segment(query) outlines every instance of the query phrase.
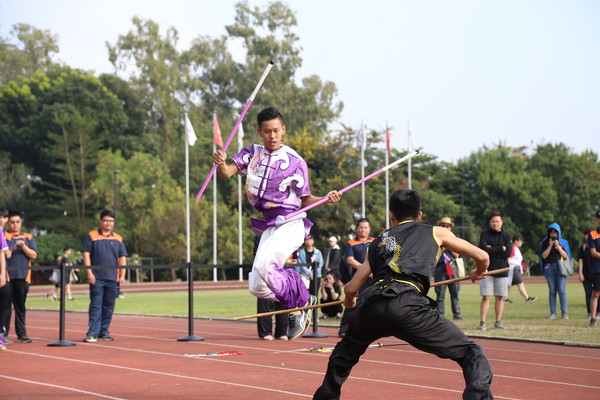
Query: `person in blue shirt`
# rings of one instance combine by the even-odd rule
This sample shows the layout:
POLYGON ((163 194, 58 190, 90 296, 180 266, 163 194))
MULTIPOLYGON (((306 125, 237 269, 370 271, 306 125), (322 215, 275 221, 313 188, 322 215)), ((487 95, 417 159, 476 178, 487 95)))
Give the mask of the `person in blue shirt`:
MULTIPOLYGON (((12 302, 15 313, 15 328, 18 342, 25 343, 31 343, 31 339, 27 336, 26 329, 26 301, 31 281, 31 262, 37 258, 38 252, 38 248, 32 235, 22 231, 23 214, 18 211, 10 211, 8 217, 8 231, 4 234, 11 254, 7 261, 7 267, 16 267, 16 269, 10 269, 9 274, 12 296, 12 302)), ((10 313, 8 313, 8 319, 6 322, 6 330, 5 335, 8 336, 8 324, 10 320, 10 313)))
POLYGON ((300 248, 297 253, 298 258, 297 258, 299 265, 308 264, 308 266, 295 267, 296 271, 303 277, 303 280, 306 279, 305 283, 309 282, 308 287, 310 295, 315 293, 315 281, 318 287, 318 282, 322 275, 322 269, 324 262, 321 251, 314 246, 314 238, 310 236, 304 240, 304 247, 300 248), (315 279, 315 270, 316 272, 316 282, 315 279))
POLYGON ((91 231, 84 238, 82 247, 83 261, 83 266, 114 266, 115 268, 94 268, 87 269, 87 280, 90 286, 89 327, 84 342, 95 342, 99 340, 115 340, 110 335, 108 330, 111 322, 118 293, 117 283, 124 284, 126 270, 116 268, 118 266, 125 266, 127 253, 122 237, 113 230, 115 219, 114 213, 109 210, 103 210, 100 215, 99 224, 99 229, 91 231))

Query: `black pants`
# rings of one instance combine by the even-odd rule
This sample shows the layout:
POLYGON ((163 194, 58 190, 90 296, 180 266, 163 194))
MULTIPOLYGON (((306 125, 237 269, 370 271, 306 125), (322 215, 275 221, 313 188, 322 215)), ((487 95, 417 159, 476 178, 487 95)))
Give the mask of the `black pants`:
POLYGON ((12 312, 12 287, 9 281, 0 289, 0 333, 4 336, 8 336, 9 332, 11 316, 12 312))
POLYGON ((313 399, 339 399, 342 385, 348 377, 353 367, 371 343, 383 337, 394 336, 409 343, 420 350, 445 358, 452 359, 462 367, 466 385, 462 399, 493 399, 490 389, 493 374, 491 366, 482 348, 475 344, 453 323, 439 314, 437 310, 430 305, 428 298, 411 289, 400 294, 396 297, 383 297, 371 298, 367 304, 356 310, 351 320, 346 334, 336 346, 329 360, 327 371, 322 385, 316 392, 313 399))
POLYGON ((12 302, 15 313, 15 329, 17 338, 27 337, 26 328, 26 307, 25 305, 27 296, 29 289, 29 284, 23 279, 14 279, 10 281, 12 292, 12 302))
MULTIPOLYGON (((273 326, 272 316, 257 317, 257 324, 258 334, 260 338, 273 334, 272 324, 273 326)), ((279 302, 257 298, 257 313, 262 313, 283 310, 284 306, 279 302)), ((275 315, 275 337, 287 336, 288 326, 288 314, 275 315)))

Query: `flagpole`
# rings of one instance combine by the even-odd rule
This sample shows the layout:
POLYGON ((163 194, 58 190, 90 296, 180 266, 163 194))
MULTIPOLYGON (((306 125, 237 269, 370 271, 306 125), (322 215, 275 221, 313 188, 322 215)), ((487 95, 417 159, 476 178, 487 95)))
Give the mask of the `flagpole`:
POLYGON ((361 184, 361 188, 362 210, 362 218, 366 218, 365 205, 365 197, 364 166, 365 162, 364 161, 364 155, 366 147, 366 137, 365 137, 363 121, 361 120, 362 143, 361 148, 361 179, 363 179, 363 182, 361 184))
MULTIPOLYGON (((213 265, 217 265, 217 175, 215 174, 213 181, 213 265)), ((216 267, 213 267, 213 281, 216 282, 217 280, 217 274, 216 267)), ((216 146, 213 142, 213 155, 216 151, 216 146)))
MULTIPOLYGON (((187 133, 183 136, 185 136, 185 173, 186 195, 186 259, 187 263, 191 263, 190 231, 190 203, 189 199, 190 195, 189 190, 189 142, 187 133)), ((188 117, 188 113, 185 113, 185 118, 187 122, 188 117)), ((188 275, 188 281, 190 278, 188 275)))
MULTIPOLYGON (((385 212, 386 230, 389 229, 390 224, 389 217, 389 170, 385 170, 385 194, 386 192, 385 201, 385 212)), ((385 164, 388 165, 389 163, 389 152, 390 148, 389 143, 390 138, 389 137, 389 129, 386 122, 386 145, 385 160, 385 164)))
MULTIPOLYGON (((412 163, 410 159, 409 158, 408 165, 408 188, 412 190, 412 176, 411 171, 412 163)), ((410 128, 410 123, 411 122, 407 121, 408 135, 408 153, 412 152, 412 144, 410 128)))
MULTIPOLYGON (((240 174, 237 174, 238 184, 238 239, 239 247, 238 251, 239 273, 239 281, 243 281, 243 269, 241 266, 243 263, 243 246, 242 223, 242 179, 240 174)), ((241 152, 243 145, 243 126, 241 122, 238 133, 238 153, 241 152)))

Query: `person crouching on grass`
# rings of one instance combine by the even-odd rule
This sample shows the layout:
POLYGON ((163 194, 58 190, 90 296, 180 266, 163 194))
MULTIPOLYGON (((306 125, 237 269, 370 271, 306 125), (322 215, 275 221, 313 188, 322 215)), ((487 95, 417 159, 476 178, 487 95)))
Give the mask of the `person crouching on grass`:
POLYGON ((490 389, 493 373, 492 368, 482 348, 473 342, 452 322, 439 314, 435 301, 427 296, 432 275, 443 248, 473 259, 477 267, 469 274, 473 282, 483 279, 489 264, 489 257, 486 252, 455 236, 449 229, 421 224, 421 196, 416 190, 402 189, 393 193, 390 200, 390 218, 393 227, 382 233, 370 244, 365 262, 361 265, 353 278, 345 287, 345 307, 356 308, 358 290, 372 273, 375 283, 363 291, 358 308, 345 335, 331 354, 322 386, 318 388, 313 399, 339 399, 342 385, 348 377, 353 367, 371 343, 383 337, 394 336, 423 351, 453 360, 461 366, 466 384, 462 399, 493 399, 490 389))

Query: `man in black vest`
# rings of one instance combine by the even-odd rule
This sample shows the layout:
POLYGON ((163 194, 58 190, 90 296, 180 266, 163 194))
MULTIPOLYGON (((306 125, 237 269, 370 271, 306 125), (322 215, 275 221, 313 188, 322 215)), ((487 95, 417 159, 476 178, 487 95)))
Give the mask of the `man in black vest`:
POLYGON ((390 218, 393 226, 371 242, 366 260, 359 268, 354 277, 345 287, 345 307, 355 308, 357 292, 372 272, 375 283, 363 291, 361 304, 351 320, 346 334, 336 346, 329 360, 327 371, 322 386, 315 392, 314 399, 339 399, 342 385, 349 375, 352 368, 371 343, 385 336, 395 336, 426 352, 454 360, 462 367, 466 385, 462 399, 493 399, 490 389, 493 374, 491 366, 482 348, 473 342, 452 322, 439 314, 435 306, 435 301, 426 296, 433 271, 437 262, 440 246, 475 260, 477 267, 471 271, 471 281, 481 280, 489 264, 489 258, 486 252, 457 237, 448 229, 421 224, 421 196, 415 190, 403 189, 395 192, 390 198, 390 218))

